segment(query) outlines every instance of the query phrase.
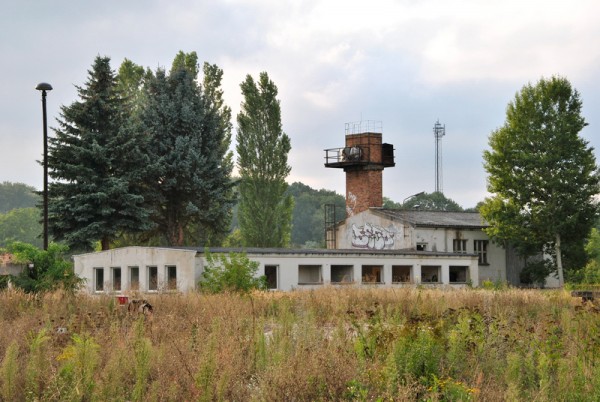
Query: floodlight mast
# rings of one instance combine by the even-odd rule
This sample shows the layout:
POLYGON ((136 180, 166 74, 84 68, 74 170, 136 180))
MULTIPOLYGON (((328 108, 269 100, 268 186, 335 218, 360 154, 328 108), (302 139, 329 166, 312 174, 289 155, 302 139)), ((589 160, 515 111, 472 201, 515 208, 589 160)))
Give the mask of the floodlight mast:
POLYGON ((435 192, 443 193, 443 180, 442 157, 442 146, 441 142, 442 138, 445 134, 445 125, 440 124, 438 119, 435 124, 433 129, 435 140, 435 192))

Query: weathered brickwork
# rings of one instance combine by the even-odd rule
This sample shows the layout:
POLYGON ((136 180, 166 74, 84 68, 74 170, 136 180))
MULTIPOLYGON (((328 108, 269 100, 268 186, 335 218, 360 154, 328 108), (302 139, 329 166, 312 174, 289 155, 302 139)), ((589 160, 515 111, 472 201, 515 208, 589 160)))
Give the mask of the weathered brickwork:
POLYGON ((346 135, 346 147, 359 146, 362 150, 363 154, 361 159, 369 161, 369 162, 378 164, 382 162, 382 134, 378 133, 362 133, 360 134, 346 135))
POLYGON ((382 169, 375 170, 355 170, 346 172, 346 202, 347 212, 349 216, 357 214, 366 210, 372 207, 382 207, 383 200, 382 189, 382 169))

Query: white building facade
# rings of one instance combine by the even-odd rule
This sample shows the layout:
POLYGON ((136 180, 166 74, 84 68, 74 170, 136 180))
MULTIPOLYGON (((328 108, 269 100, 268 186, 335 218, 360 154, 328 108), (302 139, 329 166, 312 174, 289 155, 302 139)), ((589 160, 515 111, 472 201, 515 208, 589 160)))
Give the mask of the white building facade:
MULTIPOLYGON (((470 253, 443 253, 431 251, 401 250, 334 250, 316 249, 312 250, 274 249, 210 249, 211 253, 245 252, 248 258, 259 263, 258 275, 265 275, 270 289, 277 290, 311 289, 327 286, 372 286, 376 287, 411 286, 415 285, 461 287, 469 285, 478 286, 479 280, 477 255, 470 253)), ((205 250, 144 247, 126 247, 117 249, 74 256, 74 268, 77 275, 85 279, 84 289, 90 293, 126 294, 136 292, 145 293, 177 291, 188 292, 196 289, 206 265, 205 250)))
POLYGON ((341 249, 380 250, 404 250, 427 251, 452 255, 457 254, 473 254, 477 256, 477 274, 479 281, 487 280, 494 281, 507 281, 507 254, 504 248, 491 242, 483 229, 487 226, 477 212, 459 212, 400 210, 377 208, 371 208, 347 218, 335 226, 335 248, 341 249))

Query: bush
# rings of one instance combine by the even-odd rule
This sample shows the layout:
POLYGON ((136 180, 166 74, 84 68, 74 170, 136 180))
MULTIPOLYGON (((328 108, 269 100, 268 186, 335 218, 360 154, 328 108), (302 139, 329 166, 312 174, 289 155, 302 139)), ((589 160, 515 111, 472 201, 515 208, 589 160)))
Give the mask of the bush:
POLYGON ((554 269, 555 269, 552 262, 547 260, 539 260, 537 261, 527 262, 526 266, 525 266, 520 274, 520 279, 521 283, 526 284, 539 286, 543 286, 547 277, 551 274, 554 269))
POLYGON ((265 276, 258 277, 256 276, 258 269, 259 263, 251 260, 247 257, 245 253, 236 253, 232 252, 227 255, 223 254, 212 254, 206 251, 207 266, 205 268, 199 286, 202 291, 209 293, 218 293, 227 292, 246 293, 254 289, 265 290, 267 287, 265 276))
POLYGON ((48 250, 42 250, 33 245, 20 242, 13 242, 6 249, 15 256, 15 262, 27 266, 20 275, 14 278, 14 285, 28 292, 38 292, 51 291, 61 287, 68 291, 74 291, 82 284, 83 280, 74 274, 72 263, 65 259, 64 255, 68 250, 68 246, 52 243, 48 246, 48 250))

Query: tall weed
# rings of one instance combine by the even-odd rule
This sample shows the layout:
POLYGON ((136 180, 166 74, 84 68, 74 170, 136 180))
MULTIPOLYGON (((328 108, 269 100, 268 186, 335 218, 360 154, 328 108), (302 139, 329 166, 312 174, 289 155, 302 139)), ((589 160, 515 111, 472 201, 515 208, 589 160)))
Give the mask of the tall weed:
POLYGON ((19 384, 18 380, 19 376, 19 363, 18 359, 19 351, 19 347, 17 341, 12 341, 6 350, 2 364, 0 367, 0 372, 2 380, 2 388, 1 388, 3 400, 8 401, 16 400, 19 393, 19 384))

